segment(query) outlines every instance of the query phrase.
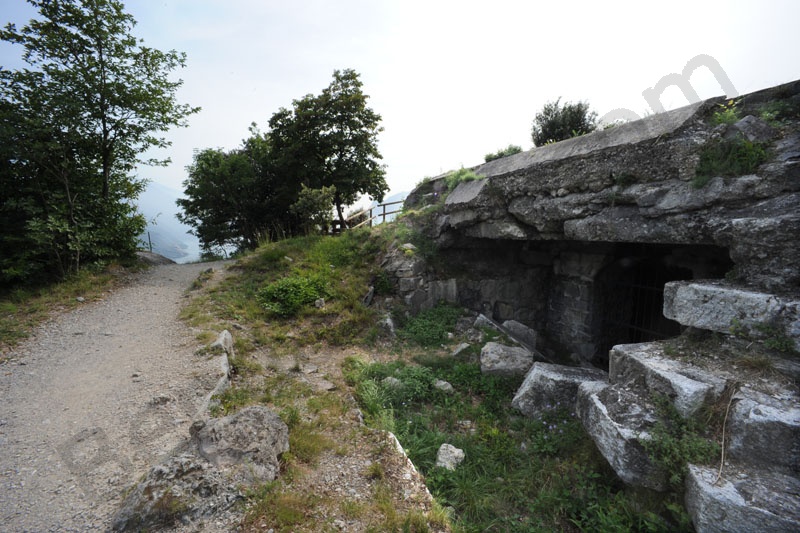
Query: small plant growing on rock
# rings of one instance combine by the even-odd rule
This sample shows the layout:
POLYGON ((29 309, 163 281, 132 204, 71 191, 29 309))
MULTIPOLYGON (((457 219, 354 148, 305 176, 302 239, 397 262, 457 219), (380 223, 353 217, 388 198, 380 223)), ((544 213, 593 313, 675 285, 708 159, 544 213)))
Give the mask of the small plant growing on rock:
POLYGON ((739 100, 731 99, 722 104, 718 104, 718 108, 712 116, 711 119, 711 124, 715 126, 723 124, 727 125, 731 125, 737 122, 740 118, 740 112, 738 108, 739 100))
POLYGON ((706 185, 713 176, 740 176, 750 174, 756 171, 760 165, 767 160, 768 154, 764 143, 752 142, 740 135, 732 139, 723 139, 711 141, 700 150, 700 158, 696 171, 696 176, 691 184, 698 189, 706 185))
POLYGON ((664 470, 672 487, 677 489, 681 487, 688 470, 688 463, 705 464, 711 462, 714 458, 719 456, 720 448, 718 444, 702 435, 703 425, 695 418, 683 418, 667 396, 657 395, 653 399, 659 419, 651 431, 651 438, 640 441, 645 450, 654 462, 664 470))
POLYGON ((493 153, 486 154, 484 158, 486 163, 488 162, 522 152, 522 148, 520 146, 509 144, 506 148, 498 150, 497 152, 493 153))
POLYGON ((466 181, 474 181, 482 178, 470 169, 466 169, 462 167, 461 169, 452 172, 446 176, 445 181, 448 191, 454 190, 459 183, 466 181))

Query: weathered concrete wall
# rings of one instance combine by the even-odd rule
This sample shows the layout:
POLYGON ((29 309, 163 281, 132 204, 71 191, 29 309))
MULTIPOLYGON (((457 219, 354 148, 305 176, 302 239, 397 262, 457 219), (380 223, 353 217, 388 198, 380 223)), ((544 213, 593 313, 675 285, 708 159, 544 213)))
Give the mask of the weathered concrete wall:
POLYGON ((722 99, 713 99, 638 121, 489 162, 473 169, 486 179, 461 183, 447 198, 436 225, 441 246, 461 246, 470 239, 541 240, 630 243, 711 244, 729 249, 739 275, 744 282, 774 290, 800 287, 800 247, 785 245, 800 236, 800 111, 773 127, 758 118, 768 101, 800 110, 800 81, 742 97, 742 114, 751 114, 733 126, 713 126, 712 117, 722 99), (710 144, 741 133, 766 144, 770 158, 753 173, 739 176, 712 176, 708 183, 699 189, 692 184, 702 150, 710 144))

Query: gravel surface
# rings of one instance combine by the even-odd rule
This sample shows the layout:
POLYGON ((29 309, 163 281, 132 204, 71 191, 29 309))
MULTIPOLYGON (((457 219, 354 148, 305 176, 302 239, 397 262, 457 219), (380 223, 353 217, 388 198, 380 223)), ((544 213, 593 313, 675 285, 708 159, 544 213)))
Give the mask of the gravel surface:
POLYGON ((19 346, 0 370, 0 530, 9 532, 82 531, 106 531, 126 489, 188 436, 190 423, 218 378, 217 361, 193 354, 198 346, 189 329, 177 319, 188 286, 202 270, 222 268, 220 263, 161 265, 137 275, 133 282, 97 301, 91 301, 42 325, 31 339, 19 346))

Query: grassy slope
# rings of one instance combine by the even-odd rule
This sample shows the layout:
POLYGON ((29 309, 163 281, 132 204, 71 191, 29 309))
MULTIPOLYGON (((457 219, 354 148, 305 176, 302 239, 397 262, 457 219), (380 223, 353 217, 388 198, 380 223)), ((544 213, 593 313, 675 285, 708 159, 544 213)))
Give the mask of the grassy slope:
POLYGON ((230 276, 217 287, 196 290, 196 297, 184 312, 184 318, 198 329, 198 342, 209 342, 222 328, 234 331, 237 353, 233 363, 237 373, 234 387, 219 398, 218 415, 255 403, 267 404, 279 412, 290 429, 290 452, 284 455, 281 479, 252 491, 245 523, 251 529, 270 527, 278 531, 334 531, 337 519, 353 530, 376 531, 552 531, 675 531, 679 520, 668 523, 658 516, 682 515, 676 501, 626 492, 597 452, 572 412, 558 406, 539 420, 524 419, 510 409, 510 401, 519 383, 482 376, 477 363, 478 345, 458 357, 451 357, 446 335, 460 313, 442 306, 416 319, 404 320, 402 311, 393 313, 401 321, 400 341, 383 339, 375 326, 387 304, 383 295, 369 308, 360 302, 369 285, 380 285, 379 257, 394 236, 406 230, 389 225, 374 231, 353 231, 339 237, 308 237, 267 244, 238 262, 230 276), (411 484, 384 434, 361 426, 354 398, 370 427, 394 431, 438 502, 432 504, 423 496, 405 497, 411 484), (466 450, 466 461, 454 473, 434 466, 436 451, 444 441, 466 450), (345 464, 363 465, 344 482, 359 494, 355 498, 331 489, 329 473, 345 464), (270 300, 271 287, 283 287, 282 298, 303 301, 295 314, 270 300), (447 395, 432 386, 436 378, 451 382, 456 392, 447 395), (396 390, 382 380, 391 374, 404 384, 396 390), (318 309, 311 302, 322 295, 326 304, 318 309), (320 380, 334 386, 320 388, 320 380))

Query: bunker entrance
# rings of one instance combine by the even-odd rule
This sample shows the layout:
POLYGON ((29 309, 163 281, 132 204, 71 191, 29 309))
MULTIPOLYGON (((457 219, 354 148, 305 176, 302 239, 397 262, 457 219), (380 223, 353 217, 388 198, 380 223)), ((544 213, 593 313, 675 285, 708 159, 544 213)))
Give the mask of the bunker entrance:
POLYGON ((598 274, 595 285, 595 333, 596 343, 595 363, 607 367, 609 350, 616 344, 637 343, 671 338, 680 334, 681 325, 663 316, 663 296, 664 286, 667 282, 679 280, 721 278, 733 266, 726 249, 711 246, 707 247, 687 246, 675 248, 658 245, 640 245, 635 248, 622 249, 615 256, 615 260, 598 274))

